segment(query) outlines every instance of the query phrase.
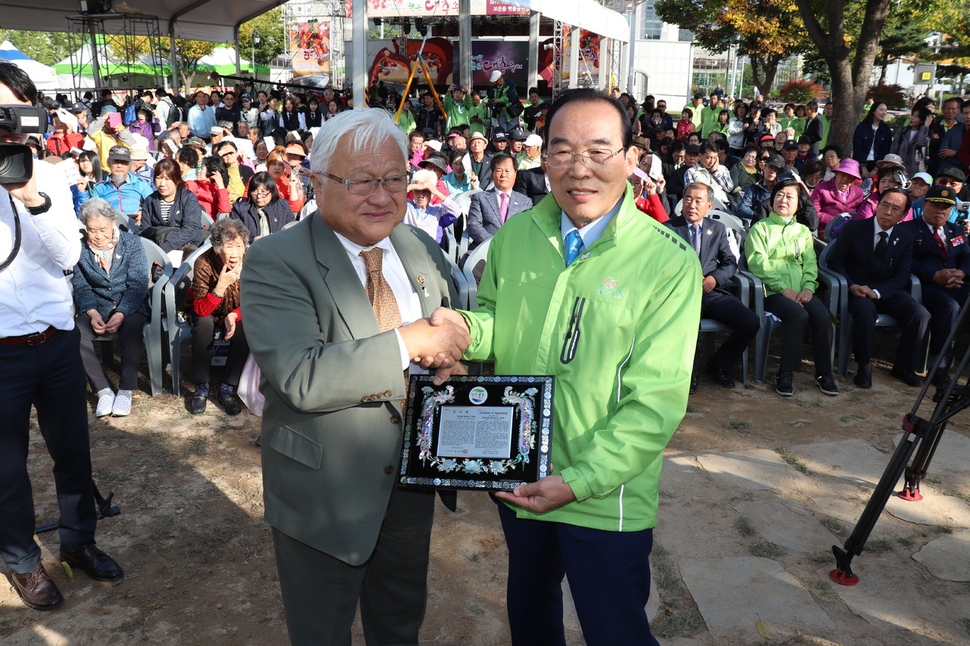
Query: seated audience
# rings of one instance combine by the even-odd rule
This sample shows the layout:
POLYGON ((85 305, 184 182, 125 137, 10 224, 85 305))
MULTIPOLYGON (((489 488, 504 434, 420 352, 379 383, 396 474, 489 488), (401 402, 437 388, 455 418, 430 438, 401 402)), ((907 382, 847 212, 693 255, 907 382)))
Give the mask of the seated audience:
POLYGON ((138 222, 139 234, 152 240, 167 252, 180 249, 187 254, 195 250, 203 241, 201 222, 202 209, 195 195, 184 187, 179 165, 167 158, 157 163, 154 172, 156 190, 144 200, 144 212, 138 222))
POLYGON ((533 203, 527 196, 513 190, 516 179, 516 174, 514 158, 506 154, 496 154, 492 161, 492 171, 493 189, 473 194, 468 214, 468 228, 470 239, 469 249, 473 249, 493 236, 509 217, 532 208, 533 203))
POLYGON ((249 193, 247 198, 243 198, 235 203, 229 217, 241 221, 250 232, 249 243, 281 230, 289 223, 295 221, 295 216, 287 204, 280 199, 276 182, 268 172, 259 172, 252 176, 249 183, 249 193))
POLYGON ((420 170, 415 172, 412 180, 408 188, 410 194, 404 219, 404 223, 421 229, 441 245, 444 229, 456 221, 461 214, 461 210, 458 204, 450 197, 437 190, 437 177, 431 170, 420 170), (437 203, 432 204, 432 197, 438 198, 437 203))

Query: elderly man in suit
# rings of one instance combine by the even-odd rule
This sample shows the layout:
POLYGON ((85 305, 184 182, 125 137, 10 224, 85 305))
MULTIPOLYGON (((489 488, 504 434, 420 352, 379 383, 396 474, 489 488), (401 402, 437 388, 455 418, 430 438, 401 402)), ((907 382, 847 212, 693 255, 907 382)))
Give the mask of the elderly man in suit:
MULTIPOLYGON (((970 271, 970 250, 963 230, 957 225, 948 221, 950 210, 956 203, 956 191, 947 186, 932 186, 924 197, 923 218, 902 224, 916 235, 912 261, 912 273, 918 277, 921 283, 923 304, 932 316, 930 327, 931 338, 930 347, 931 364, 940 353, 946 351, 944 344, 956 322, 957 317, 970 292, 970 282, 966 279, 970 271)), ((937 375, 944 380, 944 371, 938 371, 937 375)))
POLYGON ((513 190, 516 177, 515 162, 512 156, 498 153, 491 162, 493 189, 472 195, 468 215, 468 228, 470 239, 470 248, 473 249, 492 237, 509 217, 532 208, 533 204, 528 197, 513 190))
POLYGON ((402 425, 406 375, 413 359, 423 364, 452 366, 470 341, 466 333, 455 327, 431 327, 426 317, 440 305, 458 301, 442 251, 425 233, 402 223, 408 186, 405 137, 383 110, 345 111, 324 124, 314 141, 312 178, 320 209, 297 226, 256 242, 248 253, 242 276, 242 301, 250 346, 262 373, 262 391, 266 399, 262 424, 265 515, 272 528, 289 634, 293 644, 349 646, 355 611, 359 600, 367 644, 416 644, 426 605, 426 580, 434 499, 431 493, 401 490, 395 487, 402 449, 402 425))
MULTIPOLYGON (((675 231, 692 246, 699 256, 703 277, 702 317, 713 319, 731 327, 732 332, 722 345, 707 362, 706 367, 713 379, 724 388, 734 388, 733 374, 744 350, 757 334, 761 325, 756 314, 725 288, 738 269, 737 259, 730 248, 727 231, 720 222, 705 218, 713 205, 713 190, 708 184, 690 183, 684 189, 682 215, 669 220, 666 225, 675 231)), ((692 375, 690 393, 696 392, 697 387, 696 370, 692 375)))
POLYGON ((514 190, 529 197, 533 205, 537 204, 547 195, 550 190, 548 177, 543 165, 534 168, 517 172, 514 190))
POLYGON ((909 211, 911 204, 910 197, 900 189, 888 189, 880 197, 874 218, 847 222, 828 257, 828 266, 845 277, 849 285, 849 311, 852 317, 853 352, 859 368, 852 382, 860 388, 871 388, 871 356, 876 320, 879 313, 886 313, 902 323, 904 329, 891 375, 911 386, 921 386, 923 381, 915 372, 918 352, 930 321, 930 313, 907 292, 911 280, 911 266, 915 234, 904 227, 896 226, 909 211))

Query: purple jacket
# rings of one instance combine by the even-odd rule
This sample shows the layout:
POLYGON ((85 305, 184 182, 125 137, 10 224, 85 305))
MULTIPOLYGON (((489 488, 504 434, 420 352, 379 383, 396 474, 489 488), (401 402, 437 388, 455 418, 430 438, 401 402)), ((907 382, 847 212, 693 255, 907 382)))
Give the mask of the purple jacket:
POLYGON ((836 185, 835 177, 819 183, 812 192, 811 199, 819 218, 819 227, 822 231, 828 223, 839 214, 847 212, 856 212, 864 198, 862 190, 857 186, 853 185, 848 189, 847 196, 843 199, 836 185))

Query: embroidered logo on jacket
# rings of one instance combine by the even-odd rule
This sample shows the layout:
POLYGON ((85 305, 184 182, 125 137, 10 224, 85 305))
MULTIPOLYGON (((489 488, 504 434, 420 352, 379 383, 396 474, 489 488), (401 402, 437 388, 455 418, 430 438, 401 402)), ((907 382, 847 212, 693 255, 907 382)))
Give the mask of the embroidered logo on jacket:
POLYGON ((611 277, 606 277, 601 285, 597 288, 597 294, 605 298, 623 299, 626 294, 625 290, 618 289, 618 281, 617 281, 611 277))

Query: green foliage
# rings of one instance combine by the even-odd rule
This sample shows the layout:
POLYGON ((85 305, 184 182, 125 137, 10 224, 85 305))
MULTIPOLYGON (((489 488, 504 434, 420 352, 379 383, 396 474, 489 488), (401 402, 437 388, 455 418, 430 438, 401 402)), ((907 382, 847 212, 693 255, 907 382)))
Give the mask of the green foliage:
POLYGON ((799 79, 793 79, 779 88, 778 95, 779 100, 789 103, 800 104, 806 104, 813 100, 822 98, 824 93, 823 89, 820 85, 809 80, 799 79))
POLYGON ((45 65, 52 65, 68 56, 71 52, 67 34, 32 31, 0 30, 0 42, 5 38, 26 55, 45 65))
POLYGON ((904 109, 907 105, 906 97, 903 87, 897 84, 884 84, 870 87, 867 93, 867 98, 872 98, 875 103, 885 103, 889 109, 904 109))
POLYGON ((252 47, 252 36, 254 29, 260 34, 261 44, 254 49, 254 56, 256 64, 268 65, 270 61, 284 52, 286 36, 281 10, 277 8, 263 14, 256 18, 241 25, 239 31, 240 54, 245 58, 249 58, 252 47))

